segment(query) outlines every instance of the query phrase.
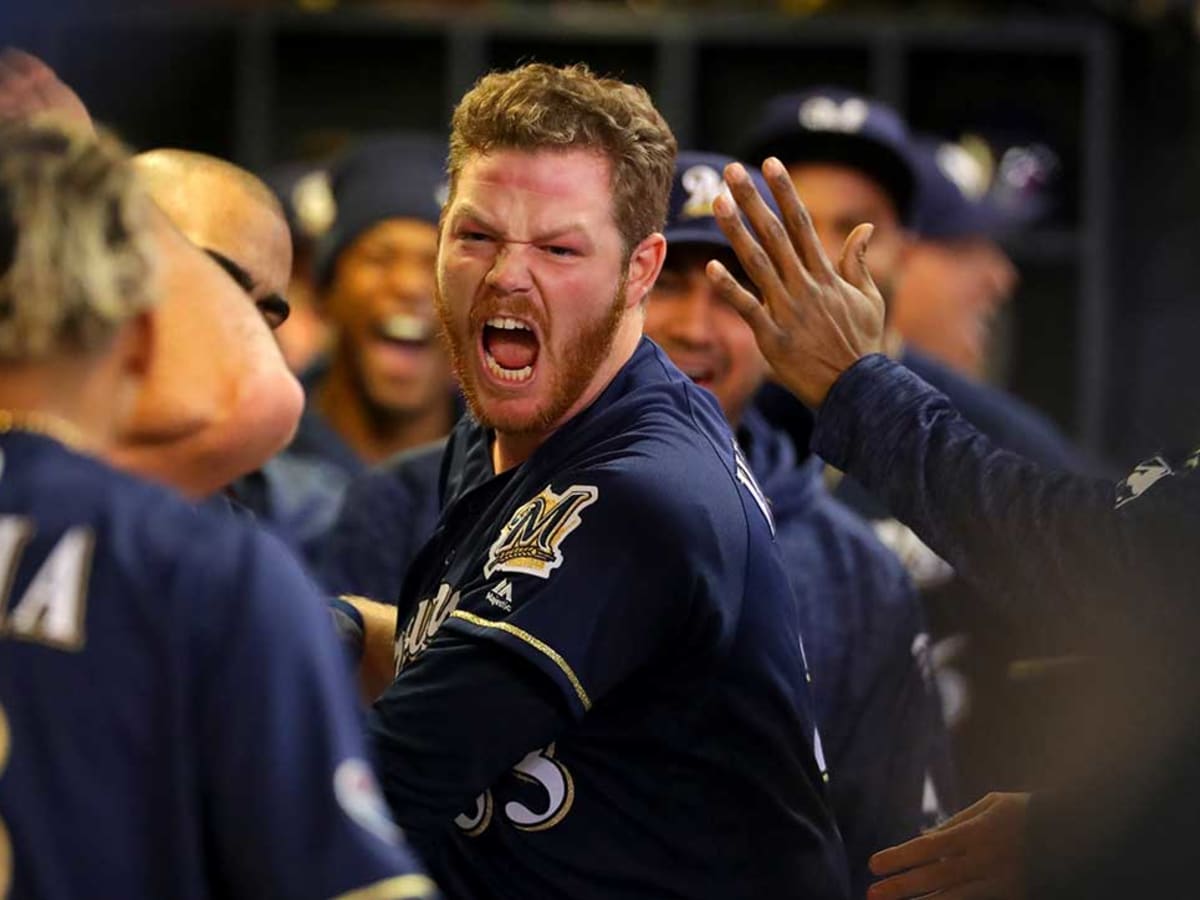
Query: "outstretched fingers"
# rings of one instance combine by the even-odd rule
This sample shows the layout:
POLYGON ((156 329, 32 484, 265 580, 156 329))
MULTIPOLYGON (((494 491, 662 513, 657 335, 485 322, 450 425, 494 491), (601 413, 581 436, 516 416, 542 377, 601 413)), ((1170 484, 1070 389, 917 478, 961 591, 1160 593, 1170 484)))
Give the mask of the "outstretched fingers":
POLYGON ((764 341, 777 341, 783 334, 764 305, 757 296, 741 285, 721 262, 715 259, 709 261, 705 269, 706 274, 719 296, 732 307, 750 326, 760 344, 764 341))
MULTIPOLYGON (((788 291, 769 254, 749 230, 738 214, 738 207, 725 195, 717 197, 712 206, 717 223, 728 239, 745 273, 760 291, 762 300, 774 315, 778 316, 787 303, 788 291)), ((750 191, 757 194, 752 185, 750 191)))
POLYGON ((788 172, 778 158, 770 157, 763 163, 762 172, 781 212, 785 229, 792 245, 799 258, 806 275, 817 281, 827 283, 834 279, 834 270, 824 252, 810 215, 798 195, 788 172))

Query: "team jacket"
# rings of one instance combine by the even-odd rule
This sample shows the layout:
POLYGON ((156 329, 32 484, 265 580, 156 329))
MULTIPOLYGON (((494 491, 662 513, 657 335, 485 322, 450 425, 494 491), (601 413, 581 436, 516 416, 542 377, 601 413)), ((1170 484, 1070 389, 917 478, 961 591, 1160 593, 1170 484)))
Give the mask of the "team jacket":
POLYGON ((774 538, 769 509, 712 397, 689 382, 651 342, 645 340, 596 402, 553 434, 524 464, 497 476, 491 466, 489 433, 468 419, 458 425, 446 450, 445 506, 436 532, 414 561, 402 592, 396 641, 397 679, 375 705, 373 729, 384 787, 401 824, 414 830, 449 896, 532 898, 830 898, 846 896, 844 855, 826 799, 796 606, 774 538), (442 829, 431 829, 421 810, 446 807, 437 784, 456 802, 442 829))
POLYGON ((341 651, 331 633, 323 601, 281 545, 233 517, 195 509, 162 489, 139 482, 39 435, 0 434, 0 818, 0 894, 21 898, 347 897, 412 898, 433 894, 392 824, 366 759, 359 720, 341 651))
POLYGON ((1200 824, 1200 593, 1200 501, 1199 454, 1180 460, 1156 458, 1141 464, 1120 485, 1049 471, 996 447, 960 417, 944 396, 904 369, 880 356, 869 356, 841 375, 821 408, 813 437, 814 447, 829 462, 855 475, 957 570, 989 588, 983 596, 1025 619, 1029 628, 1065 634, 1094 656, 1093 679, 1076 701, 1072 734, 1075 766, 1033 801, 1028 834, 1031 892, 1036 897, 1178 897, 1194 871, 1194 837, 1200 824))
POLYGON ((817 717, 829 767, 831 796, 849 861, 853 897, 864 895, 871 878, 866 865, 870 854, 918 835, 955 808, 955 787, 948 743, 930 667, 928 634, 912 583, 898 559, 880 543, 868 525, 829 495, 821 480, 821 461, 814 456, 798 466, 788 435, 772 429, 757 411, 749 410, 739 431, 739 441, 772 506, 778 540, 798 603, 817 717))

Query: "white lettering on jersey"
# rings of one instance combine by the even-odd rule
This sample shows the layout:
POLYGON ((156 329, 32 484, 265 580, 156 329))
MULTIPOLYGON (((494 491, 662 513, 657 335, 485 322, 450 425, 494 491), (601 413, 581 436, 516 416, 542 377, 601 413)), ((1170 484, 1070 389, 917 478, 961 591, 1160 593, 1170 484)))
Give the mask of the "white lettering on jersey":
MULTIPOLYGON (((535 810, 523 803, 514 800, 503 804, 503 818, 519 830, 532 832, 550 829, 560 823, 572 808, 575 794, 573 779, 565 765, 555 758, 555 745, 531 752, 513 767, 512 773, 522 782, 538 785, 546 793, 545 809, 535 810)), ((467 836, 473 837, 483 833, 490 825, 493 813, 493 792, 490 788, 476 798, 474 811, 457 816, 454 823, 467 836)))
POLYGON ((454 821, 456 826, 468 836, 473 837, 483 833, 490 824, 492 818, 493 806, 491 791, 487 790, 476 798, 474 811, 470 813, 463 813, 456 817, 454 821))
POLYGON ((394 654, 397 675, 416 656, 426 648, 432 638, 457 607, 461 597, 460 592, 452 590, 450 584, 442 583, 433 597, 427 598, 419 602, 416 611, 403 630, 395 639, 394 654))
POLYGON ((88 580, 90 575, 94 536, 90 528, 79 525, 66 531, 50 551, 19 600, 10 606, 10 594, 22 554, 33 533, 33 523, 21 517, 0 516, 0 583, 3 587, 0 606, 6 610, 2 625, 4 635, 69 651, 81 650, 84 642, 84 623, 88 580))
POLYGON ((1137 465, 1127 478, 1117 486, 1115 506, 1118 509, 1139 497, 1157 482, 1165 477, 1175 474, 1170 466, 1161 456, 1156 456, 1137 465))
POLYGON ((775 535, 775 525, 769 502, 761 488, 758 484, 739 446, 734 442, 735 467, 737 479, 749 492, 768 523, 772 535, 775 535))

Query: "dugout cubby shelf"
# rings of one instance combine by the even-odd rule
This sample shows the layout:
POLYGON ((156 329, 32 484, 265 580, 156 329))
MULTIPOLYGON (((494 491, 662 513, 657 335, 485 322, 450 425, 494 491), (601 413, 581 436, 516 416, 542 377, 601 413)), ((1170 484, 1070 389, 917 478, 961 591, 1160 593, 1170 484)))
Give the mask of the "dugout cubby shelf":
POLYGON ((873 93, 896 105, 918 129, 954 136, 999 109, 1036 124, 1063 159, 1061 202, 1045 225, 1013 241, 1011 249, 1024 277, 1010 317, 1012 387, 1095 449, 1103 436, 1112 307, 1110 268, 1116 56, 1110 34, 1098 23, 1030 20, 790 18, 744 14, 639 14, 592 4, 510 6, 449 5, 356 6, 312 13, 293 7, 94 14, 25 24, 15 37, 49 59, 80 92, 93 110, 137 146, 184 145, 230 157, 252 168, 329 151, 359 133, 386 128, 444 129, 453 102, 483 71, 525 60, 586 61, 594 68, 646 84, 685 146, 731 151, 763 99, 781 91, 819 83, 838 83, 873 93))

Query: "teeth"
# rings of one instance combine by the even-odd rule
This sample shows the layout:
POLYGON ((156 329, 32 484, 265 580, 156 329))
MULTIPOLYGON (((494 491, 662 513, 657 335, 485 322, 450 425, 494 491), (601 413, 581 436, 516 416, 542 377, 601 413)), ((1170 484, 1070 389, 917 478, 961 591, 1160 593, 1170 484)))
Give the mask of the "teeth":
POLYGON ((515 319, 506 317, 494 317, 486 321, 486 325, 499 330, 520 330, 529 331, 530 329, 523 323, 515 319))
POLYGON ((526 381, 532 376, 533 371, 533 367, 528 365, 518 370, 512 370, 502 367, 489 353, 484 354, 487 367, 492 373, 503 380, 515 383, 526 381))
POLYGON ((432 336, 433 324, 429 320, 416 316, 404 314, 398 314, 389 317, 381 323, 381 331, 389 339, 400 341, 423 341, 432 336))

